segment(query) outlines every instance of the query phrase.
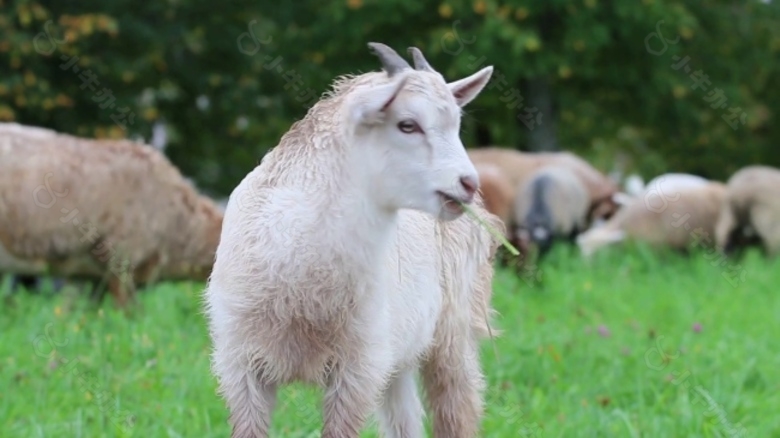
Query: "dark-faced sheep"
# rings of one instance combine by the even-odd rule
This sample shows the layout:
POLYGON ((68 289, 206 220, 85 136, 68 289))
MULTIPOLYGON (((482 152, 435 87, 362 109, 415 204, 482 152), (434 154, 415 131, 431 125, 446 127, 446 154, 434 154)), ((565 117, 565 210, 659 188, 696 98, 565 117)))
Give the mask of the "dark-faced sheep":
POLYGON ((211 270, 221 230, 222 215, 213 201, 201 195, 160 152, 149 146, 125 140, 93 140, 57 133, 51 130, 4 122, 0 127, 0 174, 5 182, 1 185, 0 218, 0 271, 25 275, 49 274, 60 277, 85 278, 107 281, 110 291, 121 307, 131 298, 136 285, 161 280, 191 279, 205 281, 211 270))
POLYGON ((726 254, 757 244, 761 244, 766 255, 773 256, 780 254, 780 170, 769 166, 755 165, 745 167, 731 176, 727 183, 727 189, 720 213, 716 230, 716 240, 718 248, 726 254))
POLYGON ((590 202, 587 191, 579 177, 566 167, 560 166, 548 166, 535 171, 517 192, 513 210, 513 222, 517 226, 515 233, 520 241, 532 243, 539 249, 539 258, 543 257, 550 249, 554 241, 560 239, 573 242, 577 234, 585 230, 589 223, 588 216, 590 202))
POLYGON ((543 167, 553 165, 564 167, 569 169, 579 177, 587 191, 589 198, 589 217, 591 221, 605 220, 611 217, 617 210, 619 206, 615 200, 615 194, 619 192, 617 184, 580 157, 570 152, 522 152, 510 149, 497 147, 482 147, 468 150, 469 157, 476 165, 482 163, 490 163, 500 168, 507 177, 515 189, 523 187, 530 176, 537 170, 543 167))

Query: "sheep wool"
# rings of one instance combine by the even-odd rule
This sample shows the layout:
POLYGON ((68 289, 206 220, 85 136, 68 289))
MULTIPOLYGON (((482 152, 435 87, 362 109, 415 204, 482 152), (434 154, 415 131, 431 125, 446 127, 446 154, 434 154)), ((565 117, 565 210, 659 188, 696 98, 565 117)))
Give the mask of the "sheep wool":
POLYGON ((97 140, 80 138, 46 129, 10 123, 0 123, 0 173, 2 177, 0 211, 0 271, 26 275, 50 274, 55 276, 107 279, 110 291, 121 307, 132 297, 136 285, 164 279, 189 279, 205 281, 211 270, 221 230, 222 215, 214 202, 198 193, 165 156, 150 146, 125 140, 97 140))
POLYGON ((715 226, 725 193, 725 184, 711 180, 705 185, 681 188, 673 195, 662 196, 660 204, 650 202, 650 197, 642 196, 621 209, 608 221, 600 227, 591 229, 577 237, 577 242, 584 255, 588 256, 603 246, 630 238, 648 243, 653 246, 665 246, 686 251, 693 243, 707 248, 714 246, 714 236, 715 226))
POLYGON ((529 239, 538 245, 543 252, 547 251, 555 238, 573 239, 574 235, 586 228, 588 220, 589 198, 588 193, 579 177, 566 167, 560 166, 546 166, 533 173, 530 177, 518 191, 514 205, 514 222, 523 233, 517 232, 518 235, 527 234, 529 239))
POLYGON ((756 241, 762 243, 766 255, 775 256, 780 253, 780 170, 773 167, 762 165, 746 166, 733 174, 727 182, 727 190, 717 224, 716 239, 718 248, 727 253, 736 247, 745 245, 756 241), (740 245, 740 240, 746 243, 740 245))
POLYGON ((475 164, 490 163, 500 168, 509 179, 510 183, 516 190, 524 185, 528 178, 537 170, 544 166, 553 165, 567 167, 579 177, 588 192, 590 200, 589 214, 592 220, 610 218, 619 206, 613 199, 619 188, 616 183, 578 156, 570 152, 521 152, 516 150, 494 146, 486 147, 469 149, 469 156, 475 164))

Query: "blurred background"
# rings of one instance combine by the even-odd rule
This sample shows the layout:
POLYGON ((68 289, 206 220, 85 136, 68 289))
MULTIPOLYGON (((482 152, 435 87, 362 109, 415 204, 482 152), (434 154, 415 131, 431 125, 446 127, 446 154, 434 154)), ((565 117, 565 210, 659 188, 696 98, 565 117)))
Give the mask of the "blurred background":
POLYGON ((212 196, 225 196, 328 87, 334 76, 380 69, 365 43, 380 40, 404 54, 407 46, 419 46, 433 66, 452 81, 489 64, 496 68, 491 86, 468 109, 463 124, 463 141, 469 147, 494 144, 528 151, 566 149, 584 156, 600 169, 650 175, 676 170, 722 180, 744 165, 758 162, 780 166, 780 128, 772 120, 780 110, 780 5, 771 1, 723 1, 583 0, 469 1, 369 0, 264 2, 236 0, 218 5, 202 0, 132 1, 60 1, 0 0, 0 120, 50 128, 84 137, 134 137, 161 147, 181 171, 212 196))

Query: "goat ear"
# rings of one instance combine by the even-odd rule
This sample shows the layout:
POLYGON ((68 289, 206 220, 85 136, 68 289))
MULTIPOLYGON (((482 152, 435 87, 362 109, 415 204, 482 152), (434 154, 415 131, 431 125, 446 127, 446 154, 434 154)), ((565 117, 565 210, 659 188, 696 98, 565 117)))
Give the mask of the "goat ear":
POLYGON ((399 74, 397 79, 390 83, 366 89, 354 95, 349 112, 354 125, 379 123, 382 119, 382 116, 394 101, 405 85, 407 80, 408 76, 399 74))
POLYGON ((474 99, 483 89, 487 84, 492 76, 493 70, 493 66, 488 66, 470 76, 447 84, 448 87, 455 98, 457 103, 460 107, 464 107, 474 99))

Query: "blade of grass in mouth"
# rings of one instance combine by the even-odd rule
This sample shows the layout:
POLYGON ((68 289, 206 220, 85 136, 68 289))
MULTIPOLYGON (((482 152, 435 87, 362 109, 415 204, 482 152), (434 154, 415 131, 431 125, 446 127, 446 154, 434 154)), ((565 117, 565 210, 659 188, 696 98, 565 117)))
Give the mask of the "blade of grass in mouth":
POLYGON ((480 217, 475 213, 471 207, 463 203, 459 203, 466 213, 467 213, 476 220, 489 232, 500 241, 505 248, 510 251, 513 255, 518 256, 519 252, 512 244, 508 242, 504 236, 492 227, 480 217))

